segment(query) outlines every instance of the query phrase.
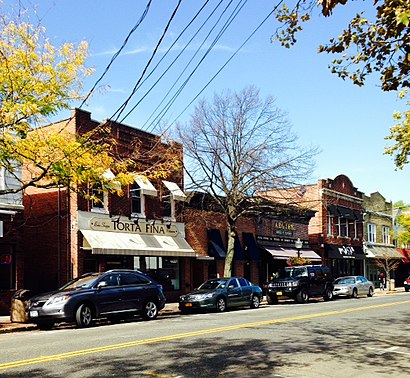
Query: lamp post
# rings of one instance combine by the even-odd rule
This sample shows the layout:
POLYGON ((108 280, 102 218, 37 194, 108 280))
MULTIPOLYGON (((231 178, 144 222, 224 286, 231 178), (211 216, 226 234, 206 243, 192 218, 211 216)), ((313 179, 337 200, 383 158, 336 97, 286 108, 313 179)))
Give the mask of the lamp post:
POLYGON ((295 246, 297 250, 297 257, 300 258, 300 251, 303 246, 303 242, 302 242, 299 237, 295 242, 295 246))

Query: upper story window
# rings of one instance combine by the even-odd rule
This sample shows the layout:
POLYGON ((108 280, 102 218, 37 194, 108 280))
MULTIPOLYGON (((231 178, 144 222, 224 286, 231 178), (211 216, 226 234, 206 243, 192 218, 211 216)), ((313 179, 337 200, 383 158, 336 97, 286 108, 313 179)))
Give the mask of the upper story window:
POLYGON ((390 244, 390 227, 386 226, 382 226, 382 240, 383 244, 390 244))
POLYGON ((333 217, 332 215, 328 213, 327 216, 327 232, 328 236, 332 236, 333 235, 332 228, 333 221, 333 217))
POLYGON ((163 216, 168 217, 174 219, 175 217, 175 201, 185 201, 186 196, 176 183, 163 180, 164 186, 165 186, 163 192, 162 196, 163 216))
POLYGON ((155 197, 157 196, 157 191, 151 182, 145 176, 139 175, 134 175, 135 183, 130 186, 131 210, 132 214, 145 215, 145 196, 147 195, 155 197))
POLYGON ((376 241, 376 224, 370 223, 368 223, 367 228, 368 233, 368 237, 367 237, 369 242, 371 242, 375 243, 376 241))
POLYGON ((103 212, 107 212, 108 210, 108 192, 104 191, 100 184, 91 189, 91 209, 92 211, 103 212))

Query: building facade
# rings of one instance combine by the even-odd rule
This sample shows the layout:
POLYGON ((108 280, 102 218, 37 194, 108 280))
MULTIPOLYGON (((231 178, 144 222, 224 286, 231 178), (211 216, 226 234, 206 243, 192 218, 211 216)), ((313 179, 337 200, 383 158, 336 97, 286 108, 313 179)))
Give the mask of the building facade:
MULTIPOLYGON (((0 195, 0 314, 7 314, 10 307, 11 298, 18 289, 22 289, 24 285, 23 226, 24 219, 23 216, 23 196, 21 191, 17 193, 9 193, 0 195)), ((9 173, 4 167, 0 167, 0 190, 16 189, 19 187, 19 183, 15 176, 21 176, 21 170, 17 167, 13 174, 9 173)))

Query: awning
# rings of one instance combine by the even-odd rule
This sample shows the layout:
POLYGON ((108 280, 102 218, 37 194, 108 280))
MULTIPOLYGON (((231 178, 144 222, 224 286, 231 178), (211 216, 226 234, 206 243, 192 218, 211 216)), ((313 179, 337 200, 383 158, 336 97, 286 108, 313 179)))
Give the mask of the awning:
POLYGON ((257 245, 256 241, 252 233, 243 233, 243 236, 244 248, 246 256, 245 256, 248 260, 255 261, 259 261, 261 260, 258 246, 257 245))
POLYGON ((124 233, 119 233, 102 231, 84 230, 80 230, 85 239, 83 247, 91 250, 93 254, 127 255, 142 256, 164 256, 187 257, 194 257, 197 255, 184 238, 180 236, 174 237, 175 236, 152 235, 124 233))
POLYGON ((328 258, 339 259, 361 259, 361 260, 365 259, 365 255, 363 249, 359 247, 353 246, 335 245, 329 244, 325 244, 325 251, 327 252, 328 258))
POLYGON ((141 193, 144 195, 148 195, 156 197, 157 195, 157 191, 151 182, 144 176, 136 174, 133 175, 135 181, 141 189, 141 193))
MULTIPOLYGON (((296 257, 298 256, 298 252, 296 248, 286 247, 268 247, 264 246, 264 249, 270 253, 274 259, 287 259, 291 257, 296 257)), ((321 261, 321 258, 317 253, 310 249, 309 249, 304 248, 300 250, 300 257, 307 258, 312 261, 321 261)))
POLYGON ((355 220, 356 218, 354 212, 354 210, 352 209, 341 206, 337 206, 337 209, 343 218, 348 219, 355 220))
POLYGON ((370 258, 374 258, 378 259, 382 258, 397 259, 401 259, 405 258, 403 256, 397 249, 393 247, 381 246, 375 246, 369 245, 367 246, 366 247, 366 257, 370 258))
POLYGON ((226 257, 226 253, 225 248, 223 244, 221 235, 219 230, 217 229, 211 229, 209 230, 208 231, 208 241, 209 239, 208 251, 209 255, 217 259, 225 259, 226 257))
POLYGON ((337 210, 337 206, 333 205, 328 205, 327 207, 328 211, 332 214, 331 215, 335 216, 339 216, 340 214, 337 210))
POLYGON ((241 245, 238 235, 235 236, 234 247, 234 259, 237 260, 245 260, 245 257, 244 252, 241 245))
POLYGON ((176 183, 163 180, 164 185, 165 185, 170 192, 174 200, 181 201, 185 201, 187 197, 186 196, 185 194, 179 187, 176 183))

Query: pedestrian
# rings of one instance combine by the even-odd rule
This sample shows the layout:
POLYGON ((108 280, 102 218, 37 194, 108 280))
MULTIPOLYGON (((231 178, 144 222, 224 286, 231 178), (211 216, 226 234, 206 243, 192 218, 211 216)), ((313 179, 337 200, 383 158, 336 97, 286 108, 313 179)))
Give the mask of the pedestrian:
POLYGON ((378 276, 380 286, 380 290, 385 290, 385 276, 383 272, 380 272, 378 276))

